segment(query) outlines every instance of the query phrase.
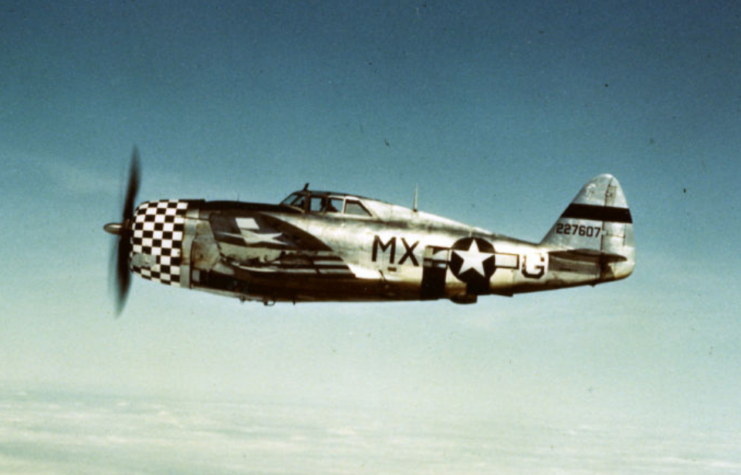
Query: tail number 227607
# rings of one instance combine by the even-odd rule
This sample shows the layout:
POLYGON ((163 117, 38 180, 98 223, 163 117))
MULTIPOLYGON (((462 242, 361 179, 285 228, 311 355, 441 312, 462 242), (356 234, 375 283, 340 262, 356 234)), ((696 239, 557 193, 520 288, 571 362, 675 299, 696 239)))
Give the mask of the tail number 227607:
POLYGON ((558 223, 556 226, 556 234, 573 235, 577 235, 587 237, 599 237, 601 232, 601 227, 570 224, 558 223))

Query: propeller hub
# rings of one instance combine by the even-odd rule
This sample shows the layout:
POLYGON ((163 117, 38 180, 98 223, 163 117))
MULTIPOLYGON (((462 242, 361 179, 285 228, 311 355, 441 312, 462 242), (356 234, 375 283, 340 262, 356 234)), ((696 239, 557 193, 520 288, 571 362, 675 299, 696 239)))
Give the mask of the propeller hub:
POLYGON ((103 229, 107 232, 114 235, 122 235, 124 230, 124 225, 121 223, 109 223, 105 225, 104 225, 103 229))

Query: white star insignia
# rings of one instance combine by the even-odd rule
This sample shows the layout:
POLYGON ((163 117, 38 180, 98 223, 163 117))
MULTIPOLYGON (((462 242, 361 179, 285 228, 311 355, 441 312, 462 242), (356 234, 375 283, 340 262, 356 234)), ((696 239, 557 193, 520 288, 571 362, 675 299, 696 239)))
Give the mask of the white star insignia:
POLYGON ((245 229, 240 229, 243 238, 245 242, 249 245, 261 243, 285 245, 283 242, 276 240, 283 234, 279 233, 258 233, 245 229))
POLYGON ((236 220, 237 224, 240 229, 240 235, 233 235, 236 237, 242 237, 247 245, 251 245, 263 243, 266 244, 271 244, 284 245, 286 244, 278 240, 282 235, 282 233, 264 233, 254 232, 262 229, 254 218, 237 218, 236 220))
POLYGON ((223 233, 223 235, 243 240, 245 244, 250 245, 258 244, 262 243, 284 245, 286 244, 277 240, 282 234, 261 234, 246 230, 240 230, 240 234, 232 233, 223 233))
POLYGON ((471 269, 478 273, 484 278, 486 275, 483 266, 483 262, 494 254, 480 252, 475 238, 467 251, 457 250, 453 251, 462 258, 463 262, 458 273, 460 275, 471 269))

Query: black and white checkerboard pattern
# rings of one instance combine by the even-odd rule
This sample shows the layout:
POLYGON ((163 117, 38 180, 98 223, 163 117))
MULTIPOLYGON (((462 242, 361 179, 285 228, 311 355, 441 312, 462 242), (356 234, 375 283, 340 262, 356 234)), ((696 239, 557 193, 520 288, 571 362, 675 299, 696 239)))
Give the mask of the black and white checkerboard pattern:
POLYGON ((188 206, 188 201, 170 200, 162 200, 142 203, 136 210, 133 227, 131 261, 131 270, 146 279, 169 285, 180 286, 180 272, 182 245, 184 233, 185 217, 188 206), (154 257, 152 264, 148 266, 142 265, 136 265, 147 261, 152 262, 152 258, 146 259, 133 260, 134 254, 142 254, 154 257))

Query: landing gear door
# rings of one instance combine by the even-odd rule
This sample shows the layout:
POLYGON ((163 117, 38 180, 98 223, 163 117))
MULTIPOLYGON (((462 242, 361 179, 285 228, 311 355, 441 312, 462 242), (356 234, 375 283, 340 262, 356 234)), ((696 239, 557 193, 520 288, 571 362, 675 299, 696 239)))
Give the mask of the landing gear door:
POLYGON ((433 300, 443 298, 445 293, 445 284, 448 265, 448 259, 449 249, 447 248, 432 246, 427 246, 424 251, 423 264, 423 271, 421 287, 421 300, 433 300))

